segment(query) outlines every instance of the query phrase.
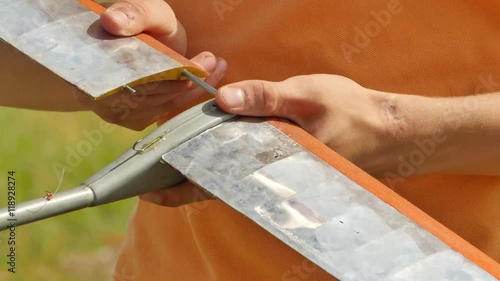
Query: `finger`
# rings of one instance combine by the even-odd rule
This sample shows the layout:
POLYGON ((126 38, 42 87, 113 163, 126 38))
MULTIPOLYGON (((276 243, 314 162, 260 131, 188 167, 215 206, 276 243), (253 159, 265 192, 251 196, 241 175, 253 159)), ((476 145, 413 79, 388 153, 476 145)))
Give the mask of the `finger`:
POLYGON ((276 116, 285 117, 281 111, 282 106, 285 101, 286 97, 283 97, 283 89, 281 89, 279 83, 257 80, 250 80, 224 86, 217 92, 216 99, 217 104, 225 111, 231 113, 243 115, 262 116, 276 116))
POLYGON ((150 202, 154 204, 165 206, 174 207, 180 206, 191 203, 196 202, 207 200, 215 199, 215 197, 208 192, 201 188, 188 181, 186 181, 178 185, 162 190, 147 193, 139 196, 142 200, 150 202))
POLYGON ((141 119, 127 120, 126 120, 119 124, 115 124, 135 131, 142 131, 144 130, 151 125, 155 123, 158 118, 158 116, 154 116, 152 117, 146 117, 141 119))
POLYGON ((144 109, 120 108, 97 108, 92 110, 104 120, 108 122, 135 130, 141 130, 145 128, 157 120, 164 113, 169 111, 172 107, 169 102, 150 108, 144 109))
POLYGON ((200 99, 207 100, 202 95, 209 95, 202 90, 196 89, 196 93, 191 93, 191 91, 178 93, 177 98, 171 99, 172 95, 167 96, 168 101, 153 107, 141 107, 140 104, 133 107, 129 107, 130 104, 123 104, 117 99, 118 104, 113 104, 112 107, 95 107, 91 110, 104 120, 108 122, 135 130, 142 130, 157 120, 161 117, 167 120, 184 110, 201 102, 200 99))
MULTIPOLYGON (((227 63, 221 58, 216 58, 212 53, 208 52, 202 52, 196 56, 191 59, 191 61, 207 72, 212 74, 208 76, 213 78, 207 78, 204 82, 211 83, 218 83, 224 75, 227 68, 227 63), (220 80, 214 81, 216 79, 211 76, 218 76, 220 80)), ((183 80, 185 81, 176 81, 170 85, 172 92, 184 92, 187 90, 195 89, 197 88, 195 84, 189 81, 183 80)), ((210 84, 213 86, 214 84, 210 84)))
POLYGON ((139 109, 147 109, 155 107, 163 104, 175 98, 175 97, 181 93, 170 94, 138 95, 126 92, 122 93, 119 93, 109 97, 96 101, 84 95, 78 95, 77 98, 80 103, 89 110, 103 112, 107 110, 109 111, 118 110, 122 108, 139 109))
MULTIPOLYGON (((133 94, 138 96, 143 95, 163 95, 170 94, 174 95, 181 92, 185 92, 191 89, 196 88, 194 84, 187 80, 180 81, 164 81, 150 82, 143 85, 133 87, 137 92, 133 94)), ((211 52, 202 52, 191 59, 191 61, 207 72, 212 74, 206 80, 207 83, 214 85, 220 81, 224 75, 227 68, 227 63, 221 58, 216 58, 211 52)), ((130 95, 130 92, 124 91, 123 93, 130 95)))
MULTIPOLYGON (((188 108, 192 107, 213 97, 205 90, 197 86, 193 82, 189 87, 193 89, 180 95, 169 103, 166 109, 166 113, 161 116, 159 120, 159 125, 167 121, 180 113, 188 108)), ((225 60, 221 59, 218 59, 217 65, 215 70, 211 74, 205 81, 212 86, 214 86, 221 80, 225 73, 227 68, 227 64, 225 60)))
MULTIPOLYGON (((182 81, 161 81, 151 82, 133 87, 136 92, 132 93, 126 90, 102 99, 95 101, 88 96, 79 91, 75 91, 75 97, 82 105, 88 108, 102 108, 103 111, 107 108, 123 108, 144 109, 154 107, 167 102, 175 98, 180 94, 196 87, 189 81, 186 80, 182 81)), ((202 52, 191 60, 208 72, 213 73, 205 81, 211 85, 216 85, 224 75, 227 68, 227 64, 223 59, 217 58, 210 52, 202 52)))
POLYGON ((312 90, 321 82, 316 80, 310 76, 297 76, 281 82, 272 82, 257 80, 244 81, 225 86, 220 89, 216 96, 216 102, 224 111, 235 114, 254 116, 273 116, 286 118, 296 123, 305 129, 311 121, 316 119, 318 115, 324 114, 325 110, 323 99, 325 98, 320 92, 312 90))
POLYGON ((146 31, 154 32, 160 34, 168 35, 172 34, 177 26, 177 22, 173 10, 162 0, 123 0, 111 5, 101 16, 101 25, 109 32, 118 36, 128 36, 137 34, 146 31))
POLYGON ((215 70, 217 66, 218 58, 214 57, 216 56, 210 52, 202 52, 191 59, 191 61, 206 71, 210 73, 214 71, 215 70))
POLYGON ((141 131, 145 129, 149 126, 153 124, 161 115, 153 116, 155 115, 146 114, 146 115, 139 117, 135 116, 135 118, 129 118, 123 119, 119 117, 115 116, 105 115, 107 116, 101 116, 102 119, 107 122, 136 131, 141 131))
POLYGON ((228 66, 226 61, 222 58, 218 57, 216 60, 215 69, 209 71, 207 70, 210 74, 205 80, 205 82, 214 87, 220 82, 225 75, 228 66))
POLYGON ((152 35, 158 40, 171 47, 181 53, 186 50, 180 50, 176 47, 185 47, 181 46, 185 39, 183 27, 178 22, 173 11, 165 1, 161 0, 124 0, 111 5, 101 16, 101 24, 109 33, 119 36, 131 36, 142 32, 146 32, 152 35))
POLYGON ((192 87, 188 81, 156 81, 132 87, 136 92, 132 92, 125 90, 98 100, 94 100, 89 96, 79 91, 75 91, 75 98, 84 106, 88 108, 113 108, 117 107, 140 108, 146 108, 158 105, 174 98, 180 93, 188 90, 192 87))
MULTIPOLYGON (((183 108, 192 101, 198 101, 202 97, 206 97, 207 99, 210 97, 205 89, 199 87, 193 83, 189 86, 193 89, 183 94, 172 100, 172 108, 183 108)), ((224 76, 227 69, 227 65, 226 61, 222 59, 218 59, 215 69, 213 71, 205 80, 206 83, 212 86, 216 86, 224 76)))

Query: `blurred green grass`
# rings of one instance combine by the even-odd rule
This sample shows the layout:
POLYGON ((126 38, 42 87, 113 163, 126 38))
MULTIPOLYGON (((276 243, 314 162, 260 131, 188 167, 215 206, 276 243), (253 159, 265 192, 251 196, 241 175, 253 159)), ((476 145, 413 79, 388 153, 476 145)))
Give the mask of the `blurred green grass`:
MULTIPOLYGON (((30 281, 45 280, 58 281, 109 280, 116 257, 125 234, 127 220, 134 206, 136 199, 129 199, 120 202, 83 210, 19 227, 16 232, 16 274, 7 271, 7 232, 0 232, 0 280, 13 281, 30 281)), ((83 132, 98 129, 102 121, 92 113, 84 112, 72 113, 46 112, 0 107, 0 115, 2 134, 2 145, 0 149, 0 182, 0 207, 7 206, 7 171, 15 170, 16 181, 16 202, 20 202, 31 199, 45 196, 45 190, 55 191, 61 175, 52 168, 53 162, 66 163, 67 147, 75 149, 79 143, 87 139, 83 132)), ((92 150, 73 171, 66 171, 59 191, 66 190, 76 186, 125 151, 138 139, 152 129, 151 127, 145 132, 136 132, 115 126, 111 133, 104 133, 102 141, 92 146, 92 150)))

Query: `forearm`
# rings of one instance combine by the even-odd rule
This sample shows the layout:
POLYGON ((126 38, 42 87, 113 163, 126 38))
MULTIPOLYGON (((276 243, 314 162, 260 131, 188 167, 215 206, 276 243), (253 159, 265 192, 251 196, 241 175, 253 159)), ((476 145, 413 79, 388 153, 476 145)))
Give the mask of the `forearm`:
POLYGON ((41 110, 68 111, 78 111, 84 109, 76 100, 73 95, 75 89, 68 83, 23 54, 17 51, 7 43, 0 41, 0 83, 2 86, 0 93, 0 106, 6 106, 17 107, 41 110))
POLYGON ((406 160, 415 163, 417 173, 441 172, 458 174, 487 175, 500 176, 500 92, 488 94, 446 98, 430 98, 411 96, 400 96, 399 101, 401 112, 405 112, 404 117, 407 131, 401 135, 409 149, 405 149, 406 160))

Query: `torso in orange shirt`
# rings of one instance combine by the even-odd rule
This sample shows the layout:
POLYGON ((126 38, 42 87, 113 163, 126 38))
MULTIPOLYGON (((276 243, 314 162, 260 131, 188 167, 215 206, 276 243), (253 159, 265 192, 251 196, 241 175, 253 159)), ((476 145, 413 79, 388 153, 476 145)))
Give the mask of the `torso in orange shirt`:
MULTIPOLYGON (((328 73, 346 76, 366 87, 383 91, 432 96, 460 96, 500 90, 500 9, 498 1, 401 1, 394 0, 350 1, 264 1, 208 0, 192 1, 168 0, 188 33, 189 57, 207 49, 229 61, 229 70, 223 83, 249 79, 281 80, 298 74, 328 73)), ((172 209, 140 202, 131 219, 127 238, 115 270, 115 280, 329 280, 328 275, 247 219, 219 201, 209 201, 172 209)), ((499 262, 500 260, 500 177, 428 175, 389 182, 390 187, 499 262)))

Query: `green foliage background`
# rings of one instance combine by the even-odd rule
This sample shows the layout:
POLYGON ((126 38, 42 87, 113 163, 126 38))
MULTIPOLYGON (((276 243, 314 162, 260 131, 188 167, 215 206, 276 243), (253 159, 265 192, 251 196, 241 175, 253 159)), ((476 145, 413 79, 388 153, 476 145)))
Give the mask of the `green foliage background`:
MULTIPOLYGON (((6 231, 0 232, 0 280, 11 281, 32 281, 45 280, 58 281, 109 280, 116 257, 125 234, 127 220, 134 206, 136 199, 129 199, 120 202, 83 210, 19 227, 16 232, 16 274, 8 272, 7 258, 8 250, 6 231)), ((85 112, 69 113, 37 111, 0 107, 0 117, 2 137, 0 149, 0 207, 7 206, 7 171, 15 170, 16 181, 16 199, 17 203, 45 195, 45 190, 55 191, 61 175, 53 170, 53 163, 58 162, 64 165, 68 148, 75 149, 79 142, 87 139, 83 132, 99 129, 100 119, 92 113, 85 112)), ((80 164, 75 167, 73 171, 67 171, 63 179, 60 191, 69 189, 76 186, 122 153, 148 132, 136 132, 115 126, 111 133, 104 133, 102 142, 92 147, 91 153, 83 158, 80 164)))

